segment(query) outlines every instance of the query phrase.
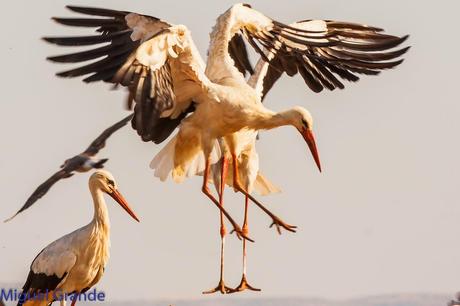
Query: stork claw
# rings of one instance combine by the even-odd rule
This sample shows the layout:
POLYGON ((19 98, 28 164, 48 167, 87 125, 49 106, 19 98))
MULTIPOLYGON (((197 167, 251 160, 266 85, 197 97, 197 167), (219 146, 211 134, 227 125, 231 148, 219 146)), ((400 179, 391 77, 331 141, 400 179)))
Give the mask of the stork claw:
POLYGON ((208 291, 203 291, 202 294, 212 294, 218 292, 219 292, 222 294, 227 294, 235 292, 234 289, 226 286, 223 280, 220 280, 220 281, 217 287, 208 291))
POLYGON ((239 226, 237 224, 232 231, 231 230, 230 234, 236 233, 238 239, 240 240, 244 239, 249 241, 251 242, 255 242, 255 241, 247 236, 247 233, 243 232, 239 226))
POLYGON ((245 275, 243 275, 240 283, 238 287, 232 290, 230 293, 234 293, 241 292, 247 290, 259 292, 262 290, 254 287, 253 287, 248 283, 245 275))
POLYGON ((276 226, 276 229, 279 235, 283 234, 282 233, 281 229, 283 228, 288 231, 295 233, 296 233, 297 226, 287 224, 277 217, 275 216, 274 215, 272 224, 268 227, 273 228, 271 227, 276 226))

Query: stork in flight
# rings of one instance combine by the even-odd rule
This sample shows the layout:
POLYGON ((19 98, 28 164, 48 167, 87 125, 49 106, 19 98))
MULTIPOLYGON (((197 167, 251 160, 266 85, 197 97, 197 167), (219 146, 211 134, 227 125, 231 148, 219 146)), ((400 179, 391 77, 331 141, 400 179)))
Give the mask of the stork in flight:
POLYGON ((27 200, 26 202, 17 213, 5 221, 6 222, 10 221, 19 214, 33 205, 36 201, 44 196, 55 183, 62 179, 68 178, 74 175, 75 172, 87 172, 93 169, 99 169, 103 168, 108 159, 96 159, 95 157, 101 149, 105 148, 106 141, 112 134, 123 127, 133 118, 133 113, 125 118, 106 129, 94 140, 84 152, 66 160, 61 166, 59 171, 54 174, 37 188, 27 200))
MULTIPOLYGON (((69 10, 86 15, 99 16, 92 18, 54 18, 55 22, 72 26, 95 27, 98 34, 93 36, 69 37, 46 37, 46 41, 59 45, 74 46, 106 44, 89 50, 48 58, 56 62, 75 63, 96 59, 91 63, 57 74, 62 77, 76 77, 86 75, 85 82, 105 81, 128 87, 130 92, 128 99, 129 105, 135 104, 132 125, 144 141, 162 142, 179 126, 174 144, 168 152, 173 164, 172 177, 180 183, 185 177, 188 164, 198 154, 204 154, 205 162, 202 190, 222 212, 231 223, 238 235, 248 238, 210 191, 208 185, 209 172, 216 139, 224 138, 232 157, 234 172, 233 186, 262 209, 262 205, 247 192, 239 179, 235 133, 244 129, 265 130, 287 125, 295 127, 306 141, 318 166, 319 159, 313 134, 312 117, 308 111, 301 107, 296 107, 280 112, 274 112, 263 106, 260 93, 249 86, 230 55, 229 44, 234 37, 240 35, 269 63, 272 69, 264 81, 269 82, 285 72, 291 76, 299 73, 311 89, 317 92, 325 88, 332 89, 345 87, 340 80, 357 81, 357 74, 376 75, 380 70, 392 68, 400 64, 403 60, 396 60, 409 49, 394 49, 406 40, 407 36, 401 38, 383 33, 379 28, 351 23, 320 20, 308 20, 286 25, 268 17, 244 4, 236 4, 219 17, 211 35, 211 41, 206 65, 199 54, 188 29, 183 25, 174 25, 154 17, 123 11, 95 8, 69 6, 69 10)), ((285 226, 280 219, 271 216, 276 225, 285 226)))
MULTIPOLYGON (((110 235, 110 222, 107 208, 104 198, 104 193, 109 195, 134 219, 139 222, 139 220, 117 188, 117 185, 111 173, 103 170, 98 170, 89 178, 89 187, 94 201, 94 216, 92 221, 87 225, 55 241, 42 250, 32 262, 29 274, 23 288, 23 295, 27 294, 32 297, 36 297, 40 293, 48 295, 37 300, 31 299, 23 303, 19 302, 17 306, 46 306, 53 302, 55 298, 64 294, 83 293, 98 283, 102 276, 109 257, 110 235)), ((65 300, 61 300, 61 305, 65 305, 65 300)), ((73 299, 72 306, 77 302, 73 299)))

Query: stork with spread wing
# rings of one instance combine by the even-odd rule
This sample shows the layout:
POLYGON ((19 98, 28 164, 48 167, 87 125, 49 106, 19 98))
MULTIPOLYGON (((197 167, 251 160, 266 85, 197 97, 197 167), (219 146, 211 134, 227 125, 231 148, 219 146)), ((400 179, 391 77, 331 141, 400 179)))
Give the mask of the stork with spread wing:
POLYGON ((307 143, 318 168, 320 163, 313 132, 313 120, 311 114, 303 107, 295 107, 283 112, 272 112, 261 103, 262 93, 284 73, 290 76, 300 74, 309 88, 316 92, 326 89, 344 88, 342 81, 358 81, 358 74, 374 75, 385 69, 393 68, 402 62, 400 58, 409 48, 395 49, 407 39, 386 34, 379 28, 352 23, 321 20, 303 21, 287 25, 267 17, 246 4, 236 4, 220 16, 211 34, 211 42, 206 66, 199 54, 188 29, 183 25, 174 25, 153 17, 124 11, 68 6, 72 11, 86 15, 97 16, 93 18, 54 18, 59 23, 72 26, 96 27, 99 35, 76 37, 49 37, 44 40, 58 45, 73 46, 107 44, 97 48, 66 55, 50 57, 51 61, 73 63, 91 60, 97 61, 57 74, 63 77, 86 76, 85 82, 106 81, 129 88, 128 105, 133 105, 135 114, 131 124, 144 141, 163 142, 178 126, 180 130, 164 152, 161 172, 167 172, 169 168, 175 181, 180 182, 184 179, 191 163, 198 153, 204 155, 204 173, 202 190, 231 222, 238 235, 248 238, 215 197, 209 192, 208 181, 210 166, 217 161, 219 154, 216 139, 223 138, 233 161, 233 187, 245 195, 268 214, 277 225, 284 226, 280 219, 271 213, 245 189, 239 178, 236 133, 242 130, 266 130, 289 124, 298 130, 307 143), (268 64, 266 76, 257 90, 248 85, 229 52, 229 44, 236 35, 242 35, 268 64))
POLYGON ((37 201, 41 198, 50 190, 52 186, 60 180, 68 178, 72 176, 77 172, 87 172, 93 169, 102 169, 108 160, 107 158, 97 159, 96 156, 99 152, 99 151, 105 147, 107 139, 114 133, 126 125, 132 118, 134 114, 131 114, 106 129, 93 141, 91 143, 85 151, 66 160, 64 162, 60 167, 61 169, 55 173, 43 183, 37 187, 35 191, 29 197, 26 202, 18 211, 15 215, 4 221, 6 222, 10 221, 18 215, 32 206, 37 201))

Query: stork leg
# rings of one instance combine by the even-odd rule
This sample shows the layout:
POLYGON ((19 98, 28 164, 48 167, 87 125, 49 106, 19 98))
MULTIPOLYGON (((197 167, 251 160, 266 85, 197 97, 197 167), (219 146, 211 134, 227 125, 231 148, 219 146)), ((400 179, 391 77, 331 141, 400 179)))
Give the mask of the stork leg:
POLYGON ((203 177, 203 181, 202 192, 211 199, 211 200, 219 209, 233 226, 233 231, 235 231, 239 239, 243 238, 252 242, 255 242, 242 232, 242 231, 240 227, 228 213, 219 203, 211 193, 208 186, 208 182, 210 167, 210 160, 209 156, 206 160, 204 173, 203 177))
POLYGON ((239 174, 238 169, 238 159, 236 154, 232 153, 233 171, 233 187, 242 193, 267 214, 271 217, 273 221, 270 227, 276 226, 278 233, 281 234, 281 227, 288 231, 292 232, 296 232, 297 226, 290 225, 284 222, 278 217, 275 215, 262 204, 246 191, 242 186, 240 182, 239 174))
MULTIPOLYGON (((261 289, 258 289, 248 284, 246 275, 247 267, 247 256, 246 245, 246 241, 243 241, 243 272, 241 281, 238 287, 235 288, 233 292, 240 292, 245 290, 256 291, 261 291, 261 289)), ((243 233, 249 234, 248 221, 248 209, 249 199, 246 195, 245 200, 245 209, 244 220, 243 229, 242 227, 243 233)))
MULTIPOLYGON (((226 286, 224 280, 224 259, 225 241, 225 237, 227 233, 224 221, 224 215, 221 210, 220 215, 220 236, 221 240, 220 259, 220 279, 219 283, 217 287, 211 290, 203 292, 203 294, 210 294, 218 292, 225 294, 233 292, 233 289, 226 286)), ((223 209, 224 203, 224 196, 225 182, 227 174, 228 168, 228 161, 226 157, 223 157, 221 167, 221 175, 219 197, 219 204, 223 209)), ((244 234, 244 228, 243 231, 244 234)))
POLYGON ((71 306, 75 306, 79 296, 80 292, 76 292, 73 296, 73 300, 72 301, 71 306))

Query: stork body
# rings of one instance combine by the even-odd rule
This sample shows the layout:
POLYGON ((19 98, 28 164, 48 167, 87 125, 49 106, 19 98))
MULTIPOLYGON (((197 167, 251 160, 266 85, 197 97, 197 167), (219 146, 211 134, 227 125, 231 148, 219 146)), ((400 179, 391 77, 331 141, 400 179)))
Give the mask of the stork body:
MULTIPOLYGON (((55 241, 42 250, 32 263, 28 277, 23 287, 23 294, 35 295, 39 293, 49 292, 47 296, 37 300, 31 299, 22 303, 18 303, 18 306, 43 306, 48 305, 64 294, 83 293, 98 283, 102 276, 109 257, 110 237, 110 222, 107 208, 104 198, 104 193, 108 194, 118 202, 135 220, 139 221, 123 197, 117 190, 113 176, 107 171, 99 170, 92 175, 89 181, 89 187, 94 201, 94 217, 89 224, 55 241)), ((61 300, 61 305, 65 305, 65 300, 61 300)), ((76 304, 76 298, 71 304, 76 304)))

